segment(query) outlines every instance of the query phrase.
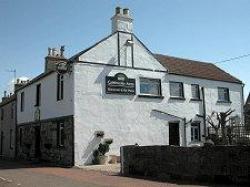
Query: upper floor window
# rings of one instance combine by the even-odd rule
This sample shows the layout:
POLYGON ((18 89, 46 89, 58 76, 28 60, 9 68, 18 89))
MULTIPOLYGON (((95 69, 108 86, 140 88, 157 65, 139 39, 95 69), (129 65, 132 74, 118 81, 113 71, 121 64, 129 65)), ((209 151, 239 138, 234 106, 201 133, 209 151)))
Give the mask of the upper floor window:
POLYGON ((5 109, 1 108, 1 120, 5 119, 4 118, 4 110, 5 109))
POLYGON ((191 125, 191 141, 200 141, 200 123, 198 122, 193 122, 191 125))
POLYGON ((199 100, 200 98, 200 89, 198 84, 191 84, 192 99, 194 99, 199 100))
POLYGON ((11 119, 15 118, 14 117, 15 108, 15 104, 13 102, 11 105, 11 119))
POLYGON ((36 85, 36 102, 35 106, 40 106, 41 104, 41 84, 37 84, 39 85, 36 85))
POLYGON ((183 83, 181 82, 170 82, 170 96, 176 98, 184 98, 184 96, 183 83))
POLYGON ((140 78, 140 93, 142 94, 158 96, 161 96, 161 80, 159 79, 154 79, 144 78, 140 78))
POLYGON ((64 92, 64 76, 60 74, 57 74, 57 101, 62 100, 63 100, 64 92))
POLYGON ((24 110, 24 104, 25 100, 24 102, 25 98, 24 92, 21 92, 20 99, 20 111, 23 112, 24 110))
POLYGON ((230 100, 229 93, 229 89, 227 88, 222 87, 218 87, 218 101, 221 102, 229 102, 230 100))

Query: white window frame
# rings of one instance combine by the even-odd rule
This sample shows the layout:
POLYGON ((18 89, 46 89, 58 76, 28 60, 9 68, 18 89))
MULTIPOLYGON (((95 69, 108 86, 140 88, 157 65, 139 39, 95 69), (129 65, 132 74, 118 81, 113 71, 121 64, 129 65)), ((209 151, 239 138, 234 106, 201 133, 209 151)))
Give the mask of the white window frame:
POLYGON ((225 87, 218 87, 218 102, 230 102, 230 93, 229 88, 225 87), (223 94, 222 92, 223 96, 223 98, 219 97, 221 96, 220 93, 221 95, 220 91, 223 90, 223 94), (227 94, 227 98, 226 99, 225 94, 227 94))
POLYGON ((191 125, 191 142, 197 142, 201 141, 201 138, 200 133, 201 135, 200 130, 200 122, 192 122, 191 125), (197 131, 198 134, 197 135, 195 134, 197 131))
POLYGON ((154 78, 140 77, 139 79, 139 83, 140 95, 156 96, 162 96, 161 80, 161 79, 154 78), (142 92, 142 88, 141 87, 143 84, 150 84, 150 82, 153 83, 158 86, 157 94, 148 93, 144 92, 142 92), (146 81, 147 81, 149 82, 147 83, 146 81), (145 82, 143 82, 144 80, 145 82))
POLYGON ((183 82, 170 81, 169 84, 170 99, 171 98, 179 98, 184 99, 184 86, 183 82), (181 90, 179 91, 181 91, 179 95, 172 95, 171 86, 173 84, 178 85, 176 84, 181 85, 181 90))
POLYGON ((191 84, 191 98, 194 100, 200 100, 200 88, 199 84, 191 84), (194 92, 193 93, 193 88, 195 88, 195 95, 193 94, 194 92))

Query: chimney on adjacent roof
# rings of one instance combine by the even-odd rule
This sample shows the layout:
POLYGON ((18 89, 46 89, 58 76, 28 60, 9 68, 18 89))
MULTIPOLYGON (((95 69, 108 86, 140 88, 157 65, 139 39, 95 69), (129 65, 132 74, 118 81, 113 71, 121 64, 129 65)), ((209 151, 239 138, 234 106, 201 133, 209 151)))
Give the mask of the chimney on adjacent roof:
POLYGON ((115 31, 120 31, 125 32, 132 33, 133 26, 132 22, 133 20, 130 15, 129 9, 127 8, 121 9, 123 8, 117 7, 116 7, 115 11, 115 15, 111 18, 112 22, 112 33, 117 32, 115 31))
POLYGON ((60 62, 65 62, 67 61, 65 57, 64 56, 65 47, 63 46, 61 46, 60 49, 52 48, 48 48, 48 54, 45 58, 45 72, 54 71, 56 70, 57 66, 60 62))
POLYGON ((28 80, 21 80, 18 78, 15 83, 14 86, 14 92, 20 88, 21 87, 25 85, 30 81, 28 80))

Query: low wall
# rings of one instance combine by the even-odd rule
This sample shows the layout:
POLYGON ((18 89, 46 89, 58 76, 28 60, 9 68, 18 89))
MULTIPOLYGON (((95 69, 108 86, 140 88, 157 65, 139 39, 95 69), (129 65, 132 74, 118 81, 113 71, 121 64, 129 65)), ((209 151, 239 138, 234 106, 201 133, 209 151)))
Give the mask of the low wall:
POLYGON ((171 177, 185 179, 196 179, 209 181, 214 180, 225 180, 235 182, 249 182, 250 178, 250 146, 215 146, 193 147, 158 146, 123 146, 121 149, 121 173, 126 176, 137 175, 156 178, 163 180, 169 180, 171 177))

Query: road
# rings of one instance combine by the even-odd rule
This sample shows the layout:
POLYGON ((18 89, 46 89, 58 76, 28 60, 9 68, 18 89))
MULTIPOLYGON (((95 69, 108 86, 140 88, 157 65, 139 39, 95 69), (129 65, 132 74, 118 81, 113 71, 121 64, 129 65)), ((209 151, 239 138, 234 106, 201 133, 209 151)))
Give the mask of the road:
MULTIPOLYGON (((80 169, 74 168, 68 168, 52 167, 36 164, 13 162, 0 160, 0 187, 64 187, 126 187, 163 187, 186 186, 192 186, 173 183, 165 183, 147 180, 123 177, 113 173, 104 172, 96 171, 88 171, 80 169)), ((196 185, 194 186, 198 187, 201 185, 196 185)))

